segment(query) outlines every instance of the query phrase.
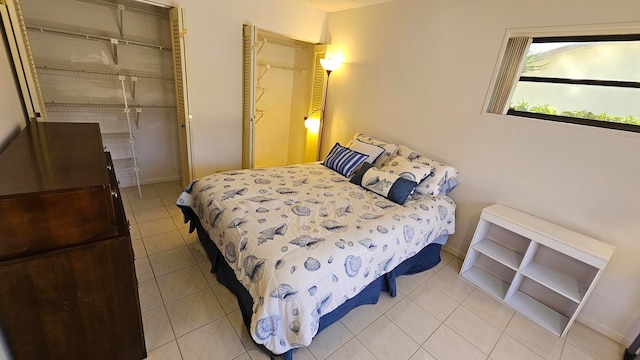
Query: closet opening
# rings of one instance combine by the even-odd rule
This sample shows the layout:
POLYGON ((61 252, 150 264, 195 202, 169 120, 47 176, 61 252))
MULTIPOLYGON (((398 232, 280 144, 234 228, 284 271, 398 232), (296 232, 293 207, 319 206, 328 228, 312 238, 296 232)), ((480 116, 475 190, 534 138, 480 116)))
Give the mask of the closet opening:
POLYGON ((295 39, 246 24, 244 31, 243 68, 243 168, 258 168, 296 164, 316 160, 317 139, 306 130, 304 118, 309 112, 314 74, 316 45, 295 39), (307 150, 310 145, 313 151, 307 150))
POLYGON ((111 152, 117 177, 121 187, 137 187, 137 196, 142 196, 140 185, 175 182, 178 189, 191 180, 186 96, 183 40, 181 35, 183 15, 181 9, 158 6, 131 0, 5 0, 14 34, 13 40, 24 58, 13 58, 17 69, 22 67, 25 78, 32 79, 33 89, 21 88, 41 107, 32 121, 69 122, 99 122, 104 150, 111 152))

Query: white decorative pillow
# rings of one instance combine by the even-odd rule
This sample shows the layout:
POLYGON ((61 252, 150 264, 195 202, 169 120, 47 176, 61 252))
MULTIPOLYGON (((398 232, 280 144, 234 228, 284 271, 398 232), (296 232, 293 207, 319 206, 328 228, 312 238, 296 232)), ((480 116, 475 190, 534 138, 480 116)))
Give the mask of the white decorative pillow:
POLYGON ((379 168, 387 161, 390 157, 395 156, 398 150, 398 145, 387 143, 366 135, 358 132, 354 136, 352 140, 347 144, 347 147, 351 147, 355 140, 359 140, 363 142, 381 147, 385 150, 376 160, 373 165, 379 168))
POLYGON ((337 142, 322 163, 325 166, 341 174, 346 177, 350 177, 353 172, 364 162, 367 157, 368 156, 342 146, 337 142))
POLYGON ((382 166, 380 169, 418 183, 419 183, 431 174, 435 169, 430 166, 415 162, 412 162, 401 156, 394 156, 382 166))
POLYGON ((350 182, 361 186, 366 189, 374 192, 398 204, 403 205, 414 191, 417 184, 413 181, 408 180, 397 175, 384 171, 373 166, 372 164, 365 162, 355 173, 350 182))
POLYGON ((349 147, 350 149, 360 153, 368 155, 368 158, 364 161, 373 164, 378 157, 386 150, 379 146, 364 142, 356 138, 349 147))
POLYGON ((458 170, 451 166, 428 158, 423 156, 404 145, 399 145, 398 155, 403 157, 412 162, 427 165, 433 167, 435 170, 431 176, 429 176, 419 183, 415 190, 416 192, 427 195, 434 196, 441 194, 446 194, 458 185, 456 178, 458 174, 458 170))

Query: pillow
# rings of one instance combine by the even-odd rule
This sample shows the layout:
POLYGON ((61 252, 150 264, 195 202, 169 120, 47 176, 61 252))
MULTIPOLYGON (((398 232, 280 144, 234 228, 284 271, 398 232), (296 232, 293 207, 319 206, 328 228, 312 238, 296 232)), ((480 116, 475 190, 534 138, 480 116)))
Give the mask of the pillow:
POLYGON ((456 178, 458 174, 458 170, 451 166, 428 158, 423 156, 409 148, 403 145, 399 145, 398 155, 403 157, 412 162, 418 163, 431 166, 435 169, 433 174, 429 176, 419 183, 415 190, 415 191, 425 195, 436 196, 440 194, 447 194, 459 184, 456 178))
POLYGON ((373 165, 379 168, 387 161, 390 157, 395 156, 398 150, 398 145, 392 144, 387 143, 358 132, 354 136, 347 146, 347 147, 351 147, 355 140, 359 140, 366 143, 378 146, 384 149, 384 151, 373 163, 373 165))
POLYGON ((390 173, 392 173, 411 181, 419 183, 431 174, 435 169, 431 166, 415 162, 411 162, 405 158, 400 156, 395 156, 382 166, 381 169, 390 173))
POLYGON ((403 205, 414 190, 418 183, 406 179, 394 174, 378 169, 371 164, 365 162, 356 172, 349 182, 359 185, 366 189, 374 192, 398 204, 403 205))
POLYGON ((349 177, 356 169, 359 166, 364 162, 368 155, 357 152, 342 146, 338 143, 336 143, 325 159, 322 164, 327 167, 341 174, 346 177, 349 177))
POLYGON ((365 161, 369 163, 373 164, 378 157, 386 150, 379 146, 364 142, 358 139, 355 139, 350 146, 348 146, 351 150, 368 155, 368 157, 365 161))

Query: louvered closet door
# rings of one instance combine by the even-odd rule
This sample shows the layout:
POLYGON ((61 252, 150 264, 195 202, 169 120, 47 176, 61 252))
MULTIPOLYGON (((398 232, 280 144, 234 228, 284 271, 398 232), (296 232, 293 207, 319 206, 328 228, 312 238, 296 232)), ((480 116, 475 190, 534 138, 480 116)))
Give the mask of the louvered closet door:
POLYGON ((191 148, 191 133, 189 113, 188 98, 186 62, 186 49, 185 42, 186 30, 184 26, 184 21, 185 13, 183 8, 171 8, 169 12, 172 40, 172 48, 176 102, 180 159, 181 164, 182 182, 185 187, 193 180, 194 176, 191 148))
POLYGON ((46 115, 43 98, 41 92, 38 80, 34 61, 27 35, 27 30, 25 25, 21 7, 19 1, 15 0, 0 0, 0 13, 4 27, 17 76, 20 85, 23 98, 28 117, 31 121, 42 120, 46 120, 46 115))
POLYGON ((243 25, 243 79, 242 83, 243 95, 242 134, 242 168, 254 168, 255 117, 256 108, 255 103, 256 53, 257 31, 256 26, 250 25, 243 25))
POLYGON ((319 160, 320 148, 320 135, 322 131, 322 121, 324 113, 323 105, 324 89, 326 82, 326 73, 320 63, 320 59, 324 59, 330 45, 316 45, 314 48, 314 53, 313 74, 311 86, 311 92, 309 108, 310 119, 317 119, 320 123, 320 128, 316 134, 309 130, 307 131, 305 151, 305 161, 308 162, 319 160))

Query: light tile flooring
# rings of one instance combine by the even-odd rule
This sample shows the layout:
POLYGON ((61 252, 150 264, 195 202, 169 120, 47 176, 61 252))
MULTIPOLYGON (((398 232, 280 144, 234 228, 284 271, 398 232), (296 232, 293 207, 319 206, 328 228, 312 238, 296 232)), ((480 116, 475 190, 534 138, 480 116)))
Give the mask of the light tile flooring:
MULTIPOLYGON (((295 349, 294 360, 323 359, 366 359, 459 360, 464 359, 521 360, 621 360, 625 347, 576 322, 565 339, 560 339, 487 295, 457 275, 462 261, 444 251, 442 262, 434 268, 421 274, 400 277, 398 281, 399 295, 393 299, 384 292, 377 304, 361 306, 319 334, 308 348, 295 349)), ((269 359, 256 348, 244 326, 235 297, 209 273, 210 265, 194 233, 190 234, 175 203, 181 191, 179 182, 143 186, 140 199, 135 188, 124 188, 122 193, 131 229, 146 345, 149 359, 209 359, 232 360, 269 359)))

